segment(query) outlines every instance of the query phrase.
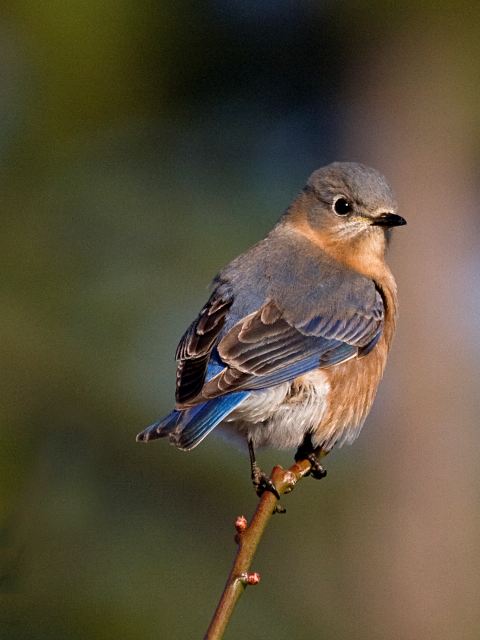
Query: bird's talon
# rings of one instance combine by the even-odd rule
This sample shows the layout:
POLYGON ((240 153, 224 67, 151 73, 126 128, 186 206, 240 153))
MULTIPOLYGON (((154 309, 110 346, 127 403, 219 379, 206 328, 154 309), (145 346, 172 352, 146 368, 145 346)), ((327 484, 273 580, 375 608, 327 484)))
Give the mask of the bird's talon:
POLYGON ((311 439, 311 435, 307 434, 303 442, 296 452, 295 459, 297 462, 302 459, 310 461, 311 468, 306 475, 310 475, 315 479, 322 479, 327 475, 327 471, 322 466, 319 461, 319 457, 325 454, 320 447, 314 447, 311 439))
POLYGON ((314 453, 310 453, 307 457, 311 464, 311 469, 309 474, 315 479, 323 479, 327 474, 327 472, 319 462, 317 457, 314 453))
POLYGON ((269 491, 274 494, 277 499, 280 499, 280 495, 275 485, 272 481, 268 476, 261 471, 257 479, 256 477, 253 482, 258 496, 261 497, 265 491, 269 491))
POLYGON ((251 479, 258 496, 261 497, 265 491, 269 491, 274 494, 277 499, 280 499, 280 495, 275 485, 272 481, 260 468, 255 459, 254 451, 252 442, 249 439, 248 444, 250 456, 251 470, 251 479))
POLYGON ((327 470, 325 470, 320 464, 318 469, 312 469, 311 474, 311 476, 315 479, 323 479, 327 474, 327 470))

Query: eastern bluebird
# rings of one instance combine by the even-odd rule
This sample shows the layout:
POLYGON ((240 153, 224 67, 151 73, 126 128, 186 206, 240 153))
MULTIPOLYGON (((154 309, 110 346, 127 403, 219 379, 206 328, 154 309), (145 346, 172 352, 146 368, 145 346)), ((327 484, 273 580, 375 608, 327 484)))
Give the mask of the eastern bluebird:
POLYGON ((382 175, 375 170, 357 163, 333 163, 312 173, 305 186, 266 238, 232 261, 215 277, 211 296, 177 346, 176 407, 168 416, 144 430, 136 438, 142 442, 167 436, 179 450, 192 450, 215 428, 239 437, 249 445, 253 482, 257 490, 274 489, 255 463, 255 447, 297 448, 296 459, 307 457, 312 461, 312 476, 321 477, 325 474, 318 460, 335 446, 353 442, 358 435, 373 402, 395 330, 397 311, 396 283, 384 257, 391 227, 407 224, 398 214, 392 191, 382 175))

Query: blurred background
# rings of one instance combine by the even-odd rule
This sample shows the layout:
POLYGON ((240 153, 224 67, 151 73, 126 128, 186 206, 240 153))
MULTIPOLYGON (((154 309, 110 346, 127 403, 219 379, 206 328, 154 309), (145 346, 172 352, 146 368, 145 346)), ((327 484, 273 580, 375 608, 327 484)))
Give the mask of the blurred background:
MULTIPOLYGON (((391 181, 409 226, 395 232, 389 259, 400 289, 401 315, 397 337, 373 412, 357 444, 334 452, 327 460, 328 478, 321 483, 305 480, 285 502, 289 513, 272 521, 253 564, 263 581, 244 595, 225 638, 420 639, 478 639, 480 632, 480 486, 479 299, 480 10, 468 2, 280 1, 138 2, 133 0, 50 2, 6 0, 0 10, 0 135, 2 399, 0 406, 0 637, 8 640, 201 638, 206 629, 234 556, 233 521, 241 512, 250 517, 255 507, 246 457, 212 436, 188 456, 163 443, 135 444, 135 433, 173 407, 176 342, 206 300, 208 283, 219 268, 267 232, 315 168, 336 159, 362 161, 379 169, 391 181)), ((261 465, 290 464, 291 453, 260 452, 261 465)))

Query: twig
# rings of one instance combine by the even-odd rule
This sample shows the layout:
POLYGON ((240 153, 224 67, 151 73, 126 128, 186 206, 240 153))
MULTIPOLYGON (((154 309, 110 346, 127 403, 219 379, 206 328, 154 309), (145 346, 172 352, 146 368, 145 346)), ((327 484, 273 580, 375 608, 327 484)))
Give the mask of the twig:
MULTIPOLYGON (((203 640, 220 640, 223 636, 236 604, 248 584, 257 584, 260 580, 260 576, 256 573, 249 573, 250 568, 255 552, 270 519, 276 509, 278 500, 272 492, 266 490, 261 497, 251 523, 247 527, 247 520, 241 515, 236 522, 238 550, 223 592, 206 634, 203 640)), ((300 460, 286 470, 276 465, 272 471, 271 478, 277 489, 278 493, 282 495, 290 492, 301 478, 308 474, 311 469, 311 462, 307 460, 300 460)))

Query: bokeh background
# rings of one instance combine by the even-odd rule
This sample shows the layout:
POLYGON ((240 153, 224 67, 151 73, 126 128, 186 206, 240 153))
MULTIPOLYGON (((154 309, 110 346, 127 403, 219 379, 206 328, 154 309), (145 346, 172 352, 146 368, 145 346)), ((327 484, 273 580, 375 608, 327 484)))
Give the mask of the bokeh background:
MULTIPOLYGON (((364 161, 387 174, 409 226, 396 231, 389 259, 400 288, 401 316, 397 337, 375 407, 357 444, 333 453, 327 461, 328 478, 321 483, 305 480, 285 502, 289 513, 272 521, 253 565, 264 579, 242 598, 226 637, 354 639, 478 639, 480 632, 480 485, 479 300, 480 10, 471 2, 210 1, 140 2, 132 0, 45 2, 5 0, 0 11, 1 392, 0 469, 0 637, 10 640, 202 638, 233 558, 233 520, 240 512, 250 516, 255 506, 246 457, 212 437, 188 456, 159 441, 145 447, 134 442, 136 432, 171 409, 174 390, 174 351, 178 338, 205 301, 208 282, 220 267, 267 232, 315 168, 335 159, 364 161)), ((260 453, 263 467, 290 462, 289 453, 260 453)))

